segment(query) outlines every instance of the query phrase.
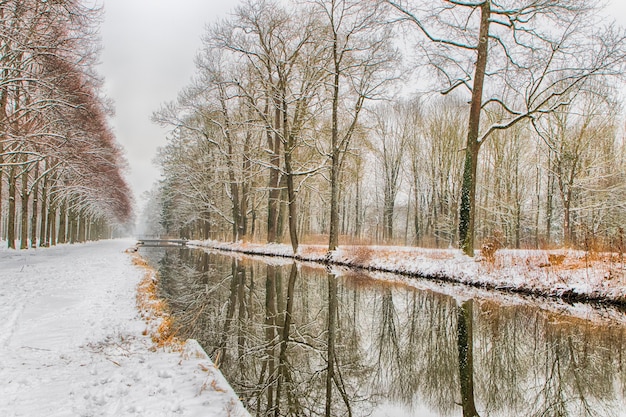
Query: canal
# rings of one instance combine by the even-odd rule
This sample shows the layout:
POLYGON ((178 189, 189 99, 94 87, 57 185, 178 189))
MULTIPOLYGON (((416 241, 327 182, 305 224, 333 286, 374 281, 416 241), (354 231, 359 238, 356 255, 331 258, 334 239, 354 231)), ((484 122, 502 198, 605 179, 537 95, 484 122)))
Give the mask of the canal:
POLYGON ((626 321, 622 312, 613 309, 563 303, 477 290, 457 285, 415 281, 413 286, 387 280, 376 280, 362 272, 329 270, 310 264, 300 264, 284 259, 246 257, 188 248, 144 248, 140 249, 142 256, 160 272, 160 294, 168 300, 182 338, 196 338, 217 365, 252 415, 265 416, 504 416, 626 416, 626 321))

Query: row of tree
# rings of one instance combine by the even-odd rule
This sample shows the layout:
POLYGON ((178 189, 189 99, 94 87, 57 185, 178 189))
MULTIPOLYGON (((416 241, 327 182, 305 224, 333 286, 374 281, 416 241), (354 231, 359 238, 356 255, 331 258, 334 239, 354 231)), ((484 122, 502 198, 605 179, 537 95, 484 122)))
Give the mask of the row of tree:
POLYGON ((150 195, 149 207, 159 208, 147 217, 153 228, 192 237, 281 241, 286 234, 295 251, 301 237, 328 236, 329 251, 337 247, 340 235, 439 246, 457 245, 472 255, 475 241, 495 235, 513 246, 586 243, 588 236, 615 237, 624 213, 624 143, 618 135, 619 113, 611 85, 625 63, 623 30, 600 23, 589 1, 443 1, 313 0, 289 6, 269 1, 246 2, 230 18, 208 29, 197 62, 197 76, 176 100, 155 113, 154 120, 173 129, 158 158, 165 178, 150 195), (445 97, 420 92, 439 90, 445 97))
POLYGON ((63 242, 75 242, 109 236, 113 227, 131 221, 132 197, 121 171, 125 164, 120 147, 116 142, 107 121, 112 109, 100 92, 102 82, 94 71, 97 58, 96 26, 101 11, 78 0, 54 1, 24 0, 0 1, 0 237, 6 239, 10 248, 15 248, 17 240, 21 248, 50 245, 63 242))

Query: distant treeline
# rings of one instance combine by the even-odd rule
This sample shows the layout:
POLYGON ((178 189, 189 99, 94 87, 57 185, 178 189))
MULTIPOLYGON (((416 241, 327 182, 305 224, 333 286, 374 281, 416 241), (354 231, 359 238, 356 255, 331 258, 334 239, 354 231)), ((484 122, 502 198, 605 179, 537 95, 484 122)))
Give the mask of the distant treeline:
POLYGON ((193 82, 154 115, 155 121, 173 129, 158 158, 164 179, 153 189, 145 216, 148 229, 184 237, 228 240, 289 241, 295 249, 301 239, 335 246, 342 235, 342 242, 393 243, 442 247, 459 246, 471 254, 474 245, 487 241, 510 247, 578 246, 593 249, 622 246, 622 226, 626 218, 626 155, 616 77, 622 73, 624 61, 624 29, 601 25, 586 2, 504 2, 419 2, 318 0, 287 5, 278 2, 248 1, 236 9, 231 17, 207 29, 193 82))

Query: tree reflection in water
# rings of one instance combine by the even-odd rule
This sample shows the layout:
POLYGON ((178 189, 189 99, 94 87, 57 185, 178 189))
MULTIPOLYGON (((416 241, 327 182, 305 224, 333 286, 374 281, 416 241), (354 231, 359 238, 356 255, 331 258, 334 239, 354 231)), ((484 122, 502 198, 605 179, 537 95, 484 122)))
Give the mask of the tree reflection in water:
POLYGON ((388 284, 359 275, 337 277, 330 272, 294 264, 269 264, 190 249, 141 250, 160 269, 162 294, 168 298, 182 338, 197 338, 214 360, 254 416, 373 416, 390 406, 401 415, 419 415, 418 410, 428 410, 432 416, 624 416, 626 381, 623 325, 592 322, 552 313, 527 303, 511 305, 480 299, 461 301, 444 294, 388 284))
POLYGON ((475 407, 474 388, 473 347, 473 300, 469 300, 464 302, 458 307, 457 322, 459 369, 461 401, 463 417, 479 417, 475 407))

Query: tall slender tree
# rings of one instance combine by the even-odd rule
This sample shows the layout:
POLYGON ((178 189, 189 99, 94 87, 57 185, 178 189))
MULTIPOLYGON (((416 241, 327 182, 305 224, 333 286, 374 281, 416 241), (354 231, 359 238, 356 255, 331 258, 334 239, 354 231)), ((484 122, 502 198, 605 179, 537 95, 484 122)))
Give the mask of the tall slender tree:
POLYGON ((415 27, 427 40, 424 57, 441 77, 445 84, 442 92, 446 94, 460 86, 469 90, 471 96, 459 217, 459 245, 466 254, 473 256, 474 248, 477 166, 480 148, 487 138, 494 132, 557 110, 590 79, 620 73, 624 62, 624 34, 612 27, 597 26, 594 2, 575 0, 556 2, 549 0, 508 1, 500 2, 489 0, 474 1, 440 0, 421 9, 418 2, 386 0, 399 14, 399 18, 415 27), (502 117, 486 126, 481 126, 481 114, 493 105, 502 109, 502 117))
POLYGON ((329 74, 328 97, 330 104, 330 142, 329 146, 330 172, 330 223, 328 251, 335 250, 339 244, 340 222, 340 188, 341 175, 346 153, 349 149, 351 141, 359 124, 359 118, 367 100, 379 98, 384 91, 384 86, 394 79, 392 67, 398 56, 391 44, 390 28, 381 21, 381 6, 379 2, 345 0, 317 0, 312 3, 324 18, 325 36, 327 46, 331 54, 327 70, 329 74))

